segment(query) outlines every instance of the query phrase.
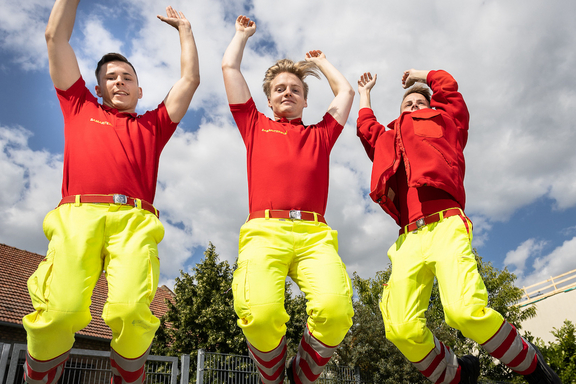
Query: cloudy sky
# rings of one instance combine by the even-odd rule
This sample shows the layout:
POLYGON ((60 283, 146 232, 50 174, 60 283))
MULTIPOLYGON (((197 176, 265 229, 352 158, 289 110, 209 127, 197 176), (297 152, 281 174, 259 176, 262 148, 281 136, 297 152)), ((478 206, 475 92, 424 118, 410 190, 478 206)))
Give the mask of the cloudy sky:
MULTIPOLYGON (((375 114, 383 124, 397 117, 401 94, 400 77, 405 69, 445 69, 455 76, 471 112, 470 138, 465 153, 467 160, 467 213, 475 224, 474 245, 482 256, 500 269, 507 267, 518 275, 518 285, 531 284, 576 268, 576 134, 570 114, 576 104, 576 47, 575 2, 526 0, 496 1, 395 1, 293 0, 289 2, 224 0, 175 0, 167 4, 154 0, 82 1, 71 40, 89 88, 94 88, 93 66, 103 54, 113 50, 125 54, 137 68, 144 95, 137 112, 156 107, 179 76, 179 45, 177 31, 155 18, 170 4, 185 14, 191 22, 200 55, 201 82, 187 115, 162 154, 156 203, 167 231, 161 246, 162 283, 172 286, 174 277, 198 262, 210 241, 223 259, 233 262, 237 255, 238 230, 248 215, 245 150, 227 106, 220 66, 223 53, 234 33, 234 20, 242 13, 256 20, 257 31, 247 44, 242 68, 258 107, 270 116, 260 85, 265 71, 275 60, 286 57, 301 61, 307 51, 320 48, 356 89, 359 76, 366 71, 378 74, 378 82, 372 93, 375 114)), ((62 116, 48 73, 44 31, 53 0, 0 0, 0 242, 45 255, 47 243, 42 231, 42 218, 60 200, 63 142, 62 116)), ((385 252, 398 236, 398 226, 367 196, 371 165, 354 131, 359 99, 357 94, 349 120, 332 153, 330 189, 326 219, 339 233, 340 253, 350 272, 369 278, 388 264, 385 252)), ((304 122, 309 125, 320 120, 332 99, 327 80, 310 79, 309 107, 304 111, 304 122)))

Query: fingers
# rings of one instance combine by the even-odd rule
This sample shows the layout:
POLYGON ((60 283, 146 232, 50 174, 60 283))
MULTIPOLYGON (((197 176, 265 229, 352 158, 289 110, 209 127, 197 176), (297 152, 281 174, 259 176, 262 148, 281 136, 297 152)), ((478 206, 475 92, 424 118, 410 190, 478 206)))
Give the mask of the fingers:
POLYGON ((307 51, 306 56, 308 58, 318 57, 322 56, 323 52, 320 50, 312 50, 308 52, 307 51))
POLYGON ((373 77, 372 74, 369 72, 368 72, 361 75, 359 80, 358 81, 358 85, 362 87, 364 87, 368 85, 373 85, 375 82, 377 78, 377 77, 376 73, 373 77))
POLYGON ((255 26, 255 25, 254 21, 251 21, 249 17, 243 15, 239 15, 236 21, 237 25, 238 25, 244 28, 247 28, 255 26))

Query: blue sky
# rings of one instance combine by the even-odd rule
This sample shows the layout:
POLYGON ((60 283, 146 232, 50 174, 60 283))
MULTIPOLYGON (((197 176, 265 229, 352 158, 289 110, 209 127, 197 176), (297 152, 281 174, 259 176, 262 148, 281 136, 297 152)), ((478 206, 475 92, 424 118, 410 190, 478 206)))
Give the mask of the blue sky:
MULTIPOLYGON (((135 64, 144 93, 138 112, 157 106, 179 76, 179 45, 176 31, 155 18, 169 4, 184 12, 191 21, 200 57, 201 83, 189 111, 162 155, 156 204, 161 211, 167 234, 161 244, 162 282, 171 286, 180 269, 187 270, 199 260, 210 240, 224 259, 232 262, 236 259, 238 232, 247 215, 245 150, 227 107, 220 67, 221 56, 234 33, 234 20, 239 13, 255 18, 258 30, 247 44, 242 68, 259 110, 269 113, 260 85, 264 72, 275 60, 285 57, 300 61, 308 50, 321 49, 356 89, 357 78, 367 70, 379 75, 373 94, 373 107, 378 118, 385 124, 396 117, 402 90, 399 82, 404 69, 445 69, 455 76, 472 115, 467 151, 467 213, 475 224, 474 244, 483 258, 517 273, 519 285, 530 284, 576 268, 576 136, 572 114, 576 101, 576 89, 573 70, 576 66, 576 29, 572 20, 576 6, 571 2, 509 1, 413 1, 408 9, 404 2, 365 1, 361 4, 338 0, 313 2, 296 0, 279 12, 276 2, 219 0, 190 2, 179 0, 166 5, 152 0, 81 2, 72 39, 82 72, 91 89, 95 85, 93 67, 104 52, 121 51, 135 64)), ((0 0, 0 214, 0 242, 44 255, 47 245, 41 226, 44 215, 59 202, 63 146, 62 117, 48 73, 43 33, 53 0, 0 0)), ((387 265, 386 251, 398 235, 396 224, 367 197, 371 166, 354 131, 359 99, 357 95, 349 120, 332 153, 330 191, 326 217, 330 225, 339 232, 340 253, 351 272, 370 277, 387 265)), ((310 124, 320 120, 332 98, 326 79, 310 79, 309 107, 304 112, 304 122, 310 124)))

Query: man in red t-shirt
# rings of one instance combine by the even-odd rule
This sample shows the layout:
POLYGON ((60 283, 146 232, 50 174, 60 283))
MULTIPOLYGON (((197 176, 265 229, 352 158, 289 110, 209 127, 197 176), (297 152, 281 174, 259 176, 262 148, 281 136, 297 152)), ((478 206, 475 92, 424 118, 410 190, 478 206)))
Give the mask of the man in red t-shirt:
POLYGON ((96 95, 102 98, 102 105, 88 90, 81 75, 75 54, 69 42, 73 29, 79 0, 56 0, 46 30, 50 74, 56 90, 64 117, 64 132, 65 140, 62 197, 59 207, 47 214, 43 227, 50 244, 46 257, 28 281, 28 287, 35 311, 22 319, 28 335, 28 351, 25 368, 25 378, 28 383, 57 383, 74 342, 74 333, 85 327, 91 320, 90 307, 92 290, 104 269, 108 283, 108 297, 101 316, 112 331, 111 352, 112 384, 145 382, 144 364, 159 321, 150 311, 149 306, 155 294, 159 276, 159 263, 157 245, 163 238, 164 228, 153 205, 160 153, 182 119, 199 84, 198 58, 189 20, 169 6, 166 15, 157 18, 178 30, 181 47, 181 77, 156 109, 137 117, 135 110, 142 93, 135 70, 124 56, 114 53, 104 55, 96 68, 96 95))
POLYGON ((463 335, 476 341, 494 357, 527 379, 529 383, 560 383, 558 376, 552 371, 536 348, 521 337, 514 327, 497 312, 487 306, 487 290, 478 271, 472 247, 472 224, 464 213, 465 193, 463 184, 465 167, 463 151, 468 137, 469 114, 455 79, 445 71, 426 71, 412 69, 404 72, 401 84, 407 89, 401 104, 401 116, 386 127, 378 123, 371 107, 370 93, 377 78, 366 72, 359 79, 360 108, 357 126, 357 132, 373 164, 370 196, 401 226, 399 239, 389 248, 388 255, 392 265, 392 274, 384 288, 380 305, 388 339, 434 384, 476 383, 480 372, 479 358, 470 355, 459 358, 426 328, 425 312, 428 307, 434 278, 437 279, 447 324, 461 331, 463 335), (425 83, 433 90, 433 96, 427 87, 414 83, 425 83))
POLYGON ((287 375, 291 383, 311 383, 315 381, 352 324, 351 284, 344 265, 337 253, 337 233, 328 226, 323 216, 326 210, 330 152, 348 117, 355 92, 348 82, 328 61, 322 51, 311 51, 306 54, 306 60, 296 63, 286 59, 280 60, 267 70, 263 85, 274 120, 268 118, 257 110, 240 69, 243 52, 247 41, 255 32, 257 25, 247 17, 239 16, 235 23, 236 33, 223 57, 222 66, 226 91, 231 110, 247 149, 247 160, 250 216, 240 231, 238 267, 234 274, 233 289, 235 308, 239 318, 238 323, 246 336, 250 354, 259 369, 261 379, 264 384, 282 383, 285 374, 286 348, 286 323, 289 319, 284 307, 284 290, 286 277, 290 276, 306 295, 308 320, 297 354, 287 365, 287 375), (335 96, 321 122, 308 126, 302 124, 302 113, 307 104, 308 85, 302 80, 309 75, 317 76, 317 68, 325 75, 335 96))

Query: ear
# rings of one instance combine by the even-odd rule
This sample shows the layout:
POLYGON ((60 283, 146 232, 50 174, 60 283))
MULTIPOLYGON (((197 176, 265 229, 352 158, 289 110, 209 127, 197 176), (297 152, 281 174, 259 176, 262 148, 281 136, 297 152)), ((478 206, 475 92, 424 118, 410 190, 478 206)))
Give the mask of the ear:
POLYGON ((306 108, 308 106, 307 103, 307 99, 305 99, 304 107, 302 108, 306 108))
POLYGON ((99 97, 102 97, 102 94, 101 94, 99 85, 96 85, 95 88, 96 95, 99 97))
POLYGON ((268 105, 272 110, 272 106, 269 97, 268 100, 268 105))
POLYGON ((143 96, 143 92, 141 87, 138 87, 138 93, 139 91, 138 99, 142 99, 143 96))

